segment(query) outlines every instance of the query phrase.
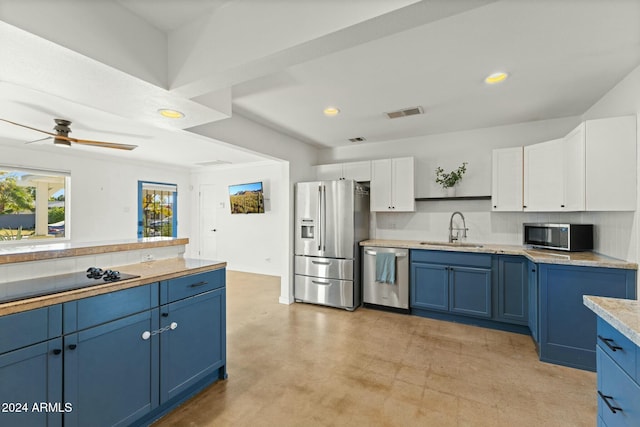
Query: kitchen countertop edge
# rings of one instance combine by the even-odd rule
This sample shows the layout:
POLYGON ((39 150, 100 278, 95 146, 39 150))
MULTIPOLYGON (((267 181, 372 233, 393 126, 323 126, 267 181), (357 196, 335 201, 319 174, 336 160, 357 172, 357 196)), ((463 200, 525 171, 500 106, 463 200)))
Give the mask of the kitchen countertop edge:
POLYGON ((176 238, 157 237, 153 238, 146 238, 99 242, 72 242, 68 241, 44 244, 20 245, 0 247, 0 265, 5 264, 24 262, 38 261, 68 257, 102 254, 112 252, 136 250, 148 248, 153 248, 184 245, 189 243, 189 238, 176 238))
POLYGON ((635 345, 640 346, 640 301, 616 298, 591 296, 589 295, 583 295, 583 304, 590 309, 597 315, 603 319, 634 343, 635 345))
POLYGON ((168 280, 185 275, 205 272, 225 268, 228 263, 220 261, 185 258, 172 258, 128 265, 115 268, 122 272, 141 276, 137 278, 90 286, 72 290, 59 292, 37 297, 21 299, 0 304, 0 317, 3 316, 76 300, 140 286, 164 280, 168 280))
POLYGON ((360 242, 360 246, 383 247, 394 247, 399 248, 461 252, 480 253, 503 255, 514 255, 523 256, 536 263, 559 264, 566 265, 615 268, 637 270, 638 264, 590 252, 567 252, 526 248, 522 246, 491 244, 477 244, 482 246, 453 246, 433 244, 421 244, 421 241, 413 240, 395 240, 371 239, 360 242))

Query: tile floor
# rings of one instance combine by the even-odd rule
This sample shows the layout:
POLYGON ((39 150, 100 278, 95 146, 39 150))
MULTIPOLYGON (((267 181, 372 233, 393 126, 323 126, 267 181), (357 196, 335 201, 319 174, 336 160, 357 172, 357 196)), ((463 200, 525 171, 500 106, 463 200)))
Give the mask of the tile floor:
POLYGON ((361 308, 353 312, 306 304, 283 305, 278 303, 280 278, 228 271, 227 285, 228 379, 214 384, 182 406, 156 423, 155 427, 182 426, 502 426, 594 426, 596 422, 596 377, 594 373, 538 362, 533 343, 528 336, 361 308))

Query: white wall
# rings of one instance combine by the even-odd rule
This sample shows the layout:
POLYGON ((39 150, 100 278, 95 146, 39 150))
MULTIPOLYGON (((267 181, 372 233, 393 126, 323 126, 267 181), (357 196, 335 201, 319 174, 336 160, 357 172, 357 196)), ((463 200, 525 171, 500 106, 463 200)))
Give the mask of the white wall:
POLYGON ((275 160, 284 162, 282 172, 282 182, 288 184, 282 197, 288 201, 288 210, 281 219, 283 223, 284 234, 281 238, 286 242, 281 256, 285 263, 281 275, 281 293, 279 301, 284 304, 294 303, 293 292, 293 260, 294 236, 293 231, 294 223, 294 183, 313 179, 315 175, 311 166, 317 163, 318 149, 235 113, 232 118, 189 129, 195 133, 249 149, 255 152, 270 156, 275 160))
POLYGON ((254 164, 211 168, 193 173, 191 177, 192 192, 191 203, 193 207, 192 214, 189 255, 197 256, 201 238, 200 221, 200 204, 198 196, 201 185, 215 185, 217 196, 213 206, 207 207, 216 210, 216 236, 218 259, 226 261, 229 269, 264 274, 280 276, 286 273, 288 267, 285 260, 288 210, 288 182, 283 180, 282 168, 289 168, 286 163, 274 161, 269 161, 254 164), (262 180, 265 200, 265 213, 244 215, 230 214, 228 186, 262 180))
POLYGON ((35 148, 21 145, 17 146, 0 141, 0 165, 19 166, 71 172, 70 198, 71 210, 70 236, 72 241, 81 242, 104 241, 137 238, 138 180, 172 183, 178 185, 178 236, 183 237, 188 236, 191 207, 187 197, 181 197, 182 193, 188 191, 189 181, 189 170, 175 168, 165 165, 135 162, 129 162, 120 158, 109 157, 108 149, 99 152, 93 149, 91 153, 74 147, 70 148, 48 147, 39 146, 35 148))

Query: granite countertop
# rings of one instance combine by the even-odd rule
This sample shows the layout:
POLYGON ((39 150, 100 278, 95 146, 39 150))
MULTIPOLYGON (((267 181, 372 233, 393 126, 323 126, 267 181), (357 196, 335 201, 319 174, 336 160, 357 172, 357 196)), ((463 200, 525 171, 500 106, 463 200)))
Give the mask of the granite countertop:
POLYGON ((638 264, 629 262, 591 252, 568 252, 539 249, 533 249, 515 245, 461 243, 429 242, 414 240, 388 240, 372 239, 360 242, 361 246, 383 247, 451 251, 524 256, 535 263, 559 264, 628 269, 638 270, 638 264))
POLYGON ((22 243, 9 246, 0 246, 0 264, 4 264, 35 261, 68 257, 100 254, 104 253, 170 246, 185 245, 189 243, 189 238, 157 237, 95 242, 74 242, 68 241, 45 243, 35 241, 26 243, 22 243))
POLYGON ((626 337, 639 347, 640 345, 640 301, 624 299, 584 295, 583 300, 584 304, 599 316, 610 324, 626 337))
POLYGON ((172 258, 146 262, 111 268, 124 273, 141 276, 137 278, 112 282, 105 282, 67 291, 57 292, 47 295, 7 302, 0 304, 0 316, 6 315, 79 299, 130 288, 177 277, 187 274, 192 274, 214 270, 226 267, 226 262, 187 258, 172 258))

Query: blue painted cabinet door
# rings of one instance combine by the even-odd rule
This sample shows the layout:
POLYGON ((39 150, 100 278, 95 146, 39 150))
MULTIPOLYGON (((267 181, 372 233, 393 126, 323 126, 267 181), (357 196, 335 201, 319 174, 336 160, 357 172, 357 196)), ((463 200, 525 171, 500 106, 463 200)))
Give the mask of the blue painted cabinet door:
POLYGON ((527 284, 528 280, 527 265, 527 260, 518 256, 498 256, 497 285, 497 311, 495 319, 504 322, 523 325, 527 325, 528 321, 528 289, 527 284))
POLYGON ((453 313, 483 317, 491 317, 491 269, 463 267, 456 266, 454 267, 448 267, 449 273, 449 301, 450 311, 453 313))
POLYGON ((597 365, 598 375, 597 380, 598 398, 598 414, 602 419, 606 426, 613 427, 635 427, 640 425, 640 388, 637 383, 632 380, 599 346, 597 349, 597 365), (622 409, 613 411, 610 409, 609 405, 622 409))
POLYGON ((64 405, 62 398, 62 338, 57 338, 0 355, 0 402, 3 406, 0 415, 0 425, 4 426, 37 427, 53 427, 62 425, 62 412, 64 405), (42 408, 41 403, 54 405, 42 408))
POLYGON ((79 426, 126 426, 158 406, 158 374, 159 370, 158 357, 158 335, 153 335, 146 339, 142 338, 145 331, 151 332, 158 329, 159 320, 158 309, 154 309, 65 336, 64 341, 64 396, 66 401, 73 404, 73 411, 64 415, 64 427, 79 426))
POLYGON ((160 343, 160 399, 161 403, 168 401, 202 379, 214 373, 220 378, 226 377, 224 370, 226 363, 226 297, 225 289, 222 288, 185 299, 160 307, 161 315, 161 327, 169 329, 162 333, 160 343))
POLYGON ((602 296, 620 298, 635 298, 635 270, 544 264, 538 264, 540 307, 540 359, 544 361, 594 371, 596 367, 596 314, 583 305, 583 295, 602 296))
POLYGON ((449 272, 448 267, 444 265, 413 262, 411 268, 411 307, 415 308, 445 311, 449 311, 449 272))
POLYGON ((533 338, 536 343, 539 343, 539 329, 538 302, 539 298, 538 293, 538 281, 537 264, 533 262, 529 261, 527 266, 528 272, 528 324, 533 338))

